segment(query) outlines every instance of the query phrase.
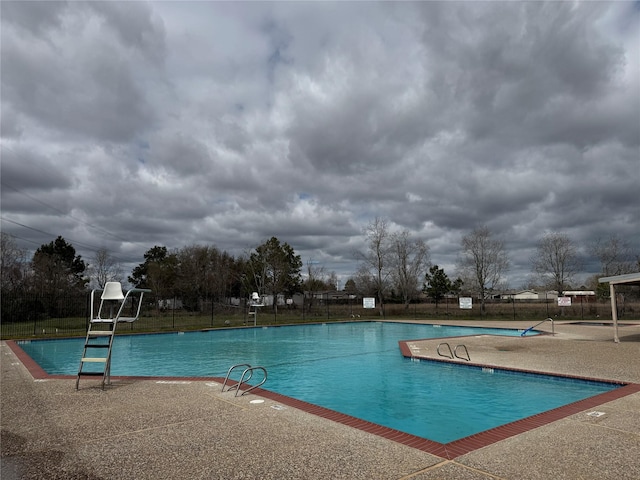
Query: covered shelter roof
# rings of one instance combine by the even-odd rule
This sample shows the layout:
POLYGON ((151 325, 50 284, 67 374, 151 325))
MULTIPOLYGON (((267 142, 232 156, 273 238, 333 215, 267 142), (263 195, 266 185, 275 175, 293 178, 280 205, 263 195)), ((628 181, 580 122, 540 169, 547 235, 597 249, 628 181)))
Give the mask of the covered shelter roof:
POLYGON ((619 344, 618 329, 617 304, 616 295, 616 285, 640 285, 640 272, 629 274, 605 277, 599 278, 599 283, 608 283, 610 288, 610 294, 612 315, 614 330, 614 341, 619 344))
POLYGON ((623 284, 640 285, 640 272, 636 272, 638 273, 633 273, 621 275, 605 277, 599 278, 599 283, 619 284, 623 284))

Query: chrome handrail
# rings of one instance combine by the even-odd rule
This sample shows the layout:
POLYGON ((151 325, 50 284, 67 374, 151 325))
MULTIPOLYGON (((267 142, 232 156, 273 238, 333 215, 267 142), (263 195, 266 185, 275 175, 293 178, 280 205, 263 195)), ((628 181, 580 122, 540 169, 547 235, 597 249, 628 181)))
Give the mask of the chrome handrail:
POLYGON ((520 336, 523 337, 530 331, 531 331, 536 327, 547 321, 550 321, 552 326, 552 335, 555 335, 555 331, 554 322, 553 318, 549 317, 528 328, 522 332, 520 336))
POLYGON ((226 391, 236 390, 235 396, 237 397, 242 385, 248 382, 252 377, 255 370, 263 371, 264 377, 257 385, 252 386, 239 395, 241 396, 262 385, 267 381, 267 372, 265 368, 260 366, 253 367, 249 364, 237 364, 230 367, 224 380, 222 387, 222 392, 225 392, 225 387, 233 370, 240 367, 246 367, 243 371, 239 380, 236 384, 229 387, 226 391))
POLYGON ((441 343, 440 343, 437 348, 437 353, 441 356, 442 356, 453 359, 454 357, 453 352, 449 344, 445 342, 441 343), (444 345, 445 346, 446 346, 449 352, 449 354, 448 356, 445 351, 444 355, 440 350, 440 347, 444 345))
POLYGON ((256 385, 252 386, 248 389, 241 393, 240 396, 244 395, 257 388, 264 384, 267 380, 267 372, 265 368, 260 366, 255 367, 251 367, 245 370, 242 375, 239 383, 236 392, 235 396, 237 397, 240 390, 240 386, 244 383, 248 382, 248 381, 252 376, 254 370, 260 370, 264 373, 264 378, 256 385), (249 373, 249 377, 244 378, 247 373, 249 373))
MULTIPOLYGON (((222 386, 222 392, 226 391, 224 389, 231 374, 234 369, 241 367, 247 367, 248 369, 252 368, 250 364, 236 364, 229 368, 229 369, 226 376, 222 386)), ((233 389, 238 389, 240 384, 239 382, 235 385, 233 385, 229 387, 227 391, 229 391, 233 389)), ((250 377, 246 380, 249 381, 250 377)), ((244 371, 243 374, 244 376, 244 371)))
POLYGON ((470 358, 469 353, 467 348, 464 344, 460 344, 455 347, 454 352, 455 357, 466 361, 470 361, 470 358), (466 358, 459 355, 458 354, 458 348, 460 348, 461 346, 464 350, 466 355, 466 358))

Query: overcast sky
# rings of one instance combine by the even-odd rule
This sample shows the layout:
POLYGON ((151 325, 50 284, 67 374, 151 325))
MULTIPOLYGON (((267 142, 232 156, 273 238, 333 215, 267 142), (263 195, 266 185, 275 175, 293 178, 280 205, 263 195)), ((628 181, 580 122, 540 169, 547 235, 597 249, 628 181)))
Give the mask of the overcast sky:
MULTIPOLYGON (((583 247, 615 233, 640 253, 640 2, 419 2, 415 3, 309 2, 22 2, 1 1, 1 129, 2 231, 15 235, 20 245, 32 250, 62 234, 89 263, 96 249, 104 246, 130 270, 154 244, 173 249, 195 244, 211 244, 238 256, 273 236, 291 245, 306 264, 310 259, 339 274, 342 283, 358 269, 353 251, 364 249, 363 228, 377 216, 388 219, 393 230, 407 230, 430 245, 431 260, 452 275, 462 236, 483 225, 504 241, 511 261, 508 282, 518 289, 527 279, 536 242, 547 232, 561 232, 583 247)), ((583 278, 598 271, 598 263, 587 262, 583 278)))

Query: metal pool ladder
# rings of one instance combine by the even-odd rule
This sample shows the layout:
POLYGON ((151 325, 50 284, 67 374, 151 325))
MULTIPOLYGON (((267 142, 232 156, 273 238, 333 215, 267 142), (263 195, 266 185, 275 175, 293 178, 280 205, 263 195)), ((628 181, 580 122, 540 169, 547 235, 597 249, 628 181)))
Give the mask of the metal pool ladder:
POLYGON ((448 343, 444 342, 438 345, 437 349, 437 353, 442 356, 453 359, 454 357, 460 359, 467 361, 470 361, 469 353, 467 348, 464 344, 460 344, 455 347, 453 351, 448 343), (448 352, 443 353, 439 350, 443 346, 447 346, 448 352), (458 350, 459 348, 464 350, 464 356, 458 355, 458 350))
POLYGON ((244 395, 264 384, 267 380, 267 372, 265 368, 261 366, 254 367, 249 364, 236 364, 229 368, 222 386, 222 392, 225 392, 225 387, 233 370, 242 367, 246 367, 243 371, 239 381, 234 385, 228 387, 226 391, 236 390, 235 396, 237 397, 242 385, 248 382, 252 377, 254 372, 257 370, 263 372, 263 379, 257 384, 249 388, 241 393, 240 396, 244 395))

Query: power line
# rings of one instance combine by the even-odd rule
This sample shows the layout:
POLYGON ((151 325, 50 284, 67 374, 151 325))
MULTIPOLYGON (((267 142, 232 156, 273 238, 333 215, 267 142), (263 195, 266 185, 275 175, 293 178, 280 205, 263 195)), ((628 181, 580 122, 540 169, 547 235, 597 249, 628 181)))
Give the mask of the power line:
POLYGON ((52 235, 51 233, 28 226, 12 220, 2 217, 0 217, 0 221, 1 220, 26 228, 49 236, 52 235))
MULTIPOLYGON (((25 228, 51 237, 56 237, 56 235, 21 223, 4 217, 0 217, 0 220, 25 228)), ((90 250, 94 253, 104 247, 99 247, 92 245, 87 244, 67 237, 73 244, 78 245, 85 248, 90 250)), ((122 263, 136 263, 138 260, 126 260, 122 259, 110 254, 113 259, 118 261, 122 263)), ((23 238, 22 239, 30 242, 36 244, 39 242, 30 241, 23 238)), ((16 238, 22 238, 17 236, 16 236, 16 238)))
POLYGON ((21 237, 12 233, 11 234, 7 234, 14 238, 16 238, 26 242, 31 243, 35 245, 39 245, 40 242, 33 241, 23 237, 21 237))
POLYGON ((9 188, 16 192, 21 194, 32 200, 37 203, 57 212, 64 216, 66 216, 91 228, 93 228, 103 233, 111 236, 119 240, 127 242, 128 240, 100 227, 96 226, 63 211, 30 195, 4 182, 0 181, 1 185, 9 188))
MULTIPOLYGON (((101 227, 94 225, 67 213, 58 208, 35 197, 5 182, 0 180, 0 184, 20 194, 41 205, 88 227, 95 229, 103 234, 108 235, 122 242, 129 242, 129 240, 120 236, 101 227)), ((49 236, 56 237, 56 235, 21 223, 7 218, 2 218, 2 220, 27 229, 49 236)), ((76 244, 92 251, 96 252, 103 247, 98 247, 69 239, 71 241, 76 244)), ((5 145, 2 145, 2 148, 11 152, 17 157, 24 157, 24 155, 5 145)), ((111 255, 114 259, 123 263, 135 263, 139 260, 124 260, 111 255)), ((54 175, 53 171, 45 169, 42 165, 34 165, 48 174, 54 175)), ((20 237, 15 237, 23 240, 35 244, 39 243, 20 237)))

